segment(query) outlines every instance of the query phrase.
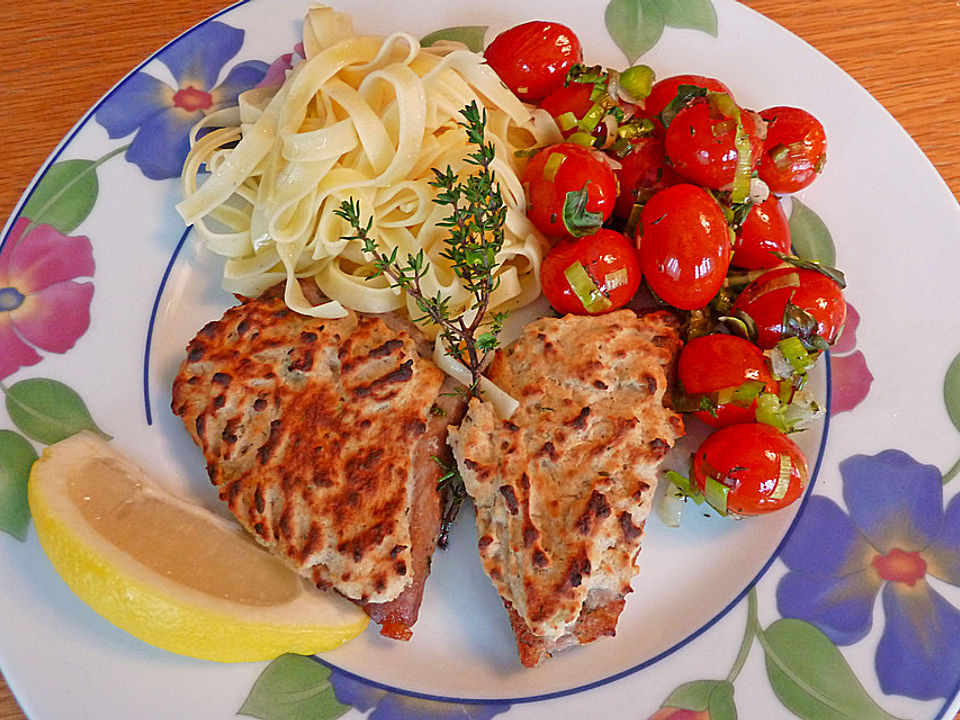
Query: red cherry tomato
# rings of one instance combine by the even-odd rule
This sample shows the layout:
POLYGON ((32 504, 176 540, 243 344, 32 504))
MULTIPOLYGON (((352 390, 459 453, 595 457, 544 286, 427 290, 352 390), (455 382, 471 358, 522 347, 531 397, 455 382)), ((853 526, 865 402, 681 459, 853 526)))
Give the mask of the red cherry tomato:
MULTIPOLYGON (((740 387, 749 382, 761 382, 765 391, 776 392, 778 387, 763 353, 756 345, 742 338, 724 334, 713 334, 690 339, 683 348, 678 359, 678 377, 685 393, 695 396, 711 396, 720 392, 740 387)), ((756 396, 748 403, 726 402, 716 405, 713 412, 705 410, 693 412, 697 417, 710 426, 717 428, 736 423, 751 422, 755 419, 756 396)))
POLYGON ((730 90, 720 81, 716 79, 692 74, 683 74, 660 80, 654 84, 649 95, 645 98, 643 112, 644 116, 652 118, 657 115, 676 97, 680 85, 690 85, 703 88, 710 91, 726 93, 732 97, 730 90))
MULTIPOLYGON (((564 138, 580 130, 577 124, 593 107, 594 103, 590 98, 594 87, 592 83, 582 83, 572 82, 568 85, 563 86, 553 91, 540 103, 540 107, 548 112, 557 121, 564 138)), ((592 134, 596 137, 600 138, 604 137, 606 130, 605 124, 601 122, 593 129, 592 134)))
POLYGON ((814 335, 818 335, 832 345, 839 336, 846 318, 846 304, 839 283, 822 273, 811 269, 791 267, 782 267, 767 271, 744 289, 733 304, 732 313, 744 313, 752 319, 758 330, 757 346, 764 349, 772 348, 784 337, 798 336, 802 339, 812 339, 814 335), (791 307, 798 308, 812 318, 812 327, 800 329, 792 328, 789 322, 791 307))
POLYGON ((694 455, 693 478, 701 492, 705 492, 707 477, 712 478, 728 489, 727 510, 736 515, 758 515, 785 507, 801 497, 809 479, 809 470, 801 450, 794 442, 771 426, 754 422, 729 426, 716 431, 703 442, 694 455))
POLYGON ((531 21, 511 28, 498 35, 485 50, 484 58, 507 86, 523 101, 537 102, 562 85, 568 70, 572 65, 582 62, 582 50, 579 40, 572 30, 561 24, 553 22, 531 21))
POLYGON ((553 307, 562 314, 600 314, 620 308, 630 300, 638 289, 641 279, 641 271, 635 247, 623 234, 607 229, 601 229, 597 233, 577 239, 564 239, 552 248, 543 259, 540 274, 544 295, 553 307), (571 267, 578 263, 584 272, 571 267))
POLYGON ((758 175, 775 193, 791 193, 807 187, 820 173, 826 160, 826 135, 821 123, 810 113, 802 109, 790 107, 774 107, 762 111, 760 115, 767 123, 767 130, 762 157, 758 169, 758 175))
POLYGON ((641 212, 637 232, 641 268, 651 289, 663 300, 681 309, 697 309, 705 307, 719 291, 728 270, 731 250, 729 229, 720 206, 705 189, 689 184, 678 184, 664 189, 652 196, 641 212))
POLYGON ((670 167, 666 166, 662 141, 654 137, 638 137, 630 140, 630 152, 619 159, 620 167, 614 171, 618 180, 620 193, 613 211, 616 216, 625 220, 629 218, 635 203, 647 201, 655 192, 682 181, 670 167))
POLYGON ((734 243, 734 252, 731 265, 745 269, 769 269, 783 262, 774 252, 789 254, 791 246, 791 236, 788 220, 776 196, 771 194, 763 203, 754 204, 741 226, 734 243))
MULTIPOLYGON (((734 180, 738 164, 738 152, 735 142, 737 131, 737 120, 722 113, 708 97, 697 97, 679 111, 667 129, 664 138, 665 152, 674 169, 682 176, 688 180, 715 190, 728 189, 734 180)), ((754 113, 741 109, 739 115, 744 131, 749 137, 752 164, 756 165, 760 160, 763 148, 763 142, 759 135, 754 113)))
POLYGON ((595 232, 611 215, 617 196, 617 182, 613 171, 601 153, 572 143, 563 143, 543 149, 532 158, 523 172, 521 179, 527 193, 527 215, 541 232, 555 236, 577 236, 595 232), (587 201, 583 213, 564 213, 568 193, 581 191, 586 187, 587 201))

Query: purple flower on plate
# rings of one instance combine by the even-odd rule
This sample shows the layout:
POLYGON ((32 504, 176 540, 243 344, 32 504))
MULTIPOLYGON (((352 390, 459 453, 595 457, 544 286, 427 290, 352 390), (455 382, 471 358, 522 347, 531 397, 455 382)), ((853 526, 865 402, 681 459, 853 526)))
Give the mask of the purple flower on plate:
POLYGON ((340 703, 352 706, 362 712, 373 709, 367 720, 488 720, 510 709, 510 703, 492 701, 488 703, 472 704, 451 703, 415 698, 391 692, 366 683, 332 668, 329 680, 340 703))
POLYGON ((264 78, 268 65, 261 61, 248 61, 235 65, 218 86, 217 81, 224 67, 239 51, 243 43, 244 31, 213 20, 199 26, 161 52, 157 57, 170 71, 177 85, 172 87, 140 70, 122 82, 95 114, 96 121, 105 128, 111 138, 124 137, 137 132, 124 157, 138 166, 147 178, 160 179, 178 177, 189 149, 189 131, 205 114, 235 104, 239 93, 256 85, 264 78))
POLYGON ((852 410, 866 398, 874 379, 868 368, 864 354, 856 348, 856 331, 861 317, 853 306, 848 303, 845 327, 838 341, 831 350, 830 355, 832 378, 832 394, 830 412, 835 414, 852 410))
POLYGON ((929 577, 960 587, 960 495, 954 497, 944 510, 942 476, 936 467, 921 464, 902 451, 888 449, 874 456, 856 455, 840 463, 847 514, 834 502, 818 495, 811 498, 781 556, 790 571, 777 586, 778 607, 783 616, 804 619, 816 625, 838 645, 852 644, 864 638, 872 628, 875 599, 880 593, 885 621, 876 652, 875 666, 882 691, 922 700, 946 697, 955 691, 956 678, 960 675, 960 612, 932 586, 929 577))
POLYGON ((41 224, 26 232, 31 222, 28 218, 22 217, 15 222, 0 252, 0 375, 1 380, 21 368, 39 363, 42 358, 37 349, 58 353, 68 351, 86 331, 90 322, 89 308, 94 289, 92 283, 74 281, 81 277, 93 275, 95 268, 90 241, 85 237, 68 237, 51 225, 41 224))

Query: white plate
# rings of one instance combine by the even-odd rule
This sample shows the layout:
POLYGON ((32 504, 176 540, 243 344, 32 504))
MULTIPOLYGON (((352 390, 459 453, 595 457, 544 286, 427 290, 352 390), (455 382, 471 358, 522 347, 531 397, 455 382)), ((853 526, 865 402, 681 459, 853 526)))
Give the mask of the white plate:
MULTIPOLYGON (((827 497, 846 508, 843 494, 856 472, 838 470, 843 459, 899 448, 917 462, 948 470, 956 461, 958 406, 944 413, 944 381, 960 346, 960 325, 952 313, 960 299, 951 268, 960 266, 960 214, 952 196, 919 150, 884 110, 836 66, 792 35, 737 3, 717 0, 718 35, 670 27, 642 59, 662 77, 689 72, 722 78, 742 105, 756 109, 783 104, 804 107, 822 119, 830 144, 828 169, 799 199, 822 219, 836 244, 837 263, 849 277, 848 299, 862 315, 853 347, 834 353, 834 376, 845 383, 861 352, 874 379, 863 402, 800 437, 817 477, 811 492, 823 500, 760 519, 736 523, 688 512, 681 529, 671 530, 651 518, 638 575, 616 638, 562 653, 533 671, 521 668, 503 608, 479 565, 469 511, 458 523, 449 552, 437 554, 413 641, 404 644, 383 640, 373 630, 323 658, 313 674, 321 689, 331 683, 350 718, 376 705, 376 718, 463 717, 649 717, 684 682, 735 678, 715 692, 712 720, 726 717, 718 697, 731 688, 741 718, 761 720, 791 716, 789 705, 803 718, 825 703, 854 717, 950 718, 960 682, 959 570, 939 571, 937 562, 960 565, 960 541, 949 537, 935 558, 925 545, 906 547, 909 580, 888 581, 869 604, 870 630, 839 639, 840 651, 806 622, 778 623, 787 609, 804 619, 825 619, 813 602, 798 608, 777 595, 810 577, 791 574, 780 553, 783 543, 815 558, 848 535, 832 526, 813 544, 807 534, 790 535, 800 513, 815 519, 825 512, 827 497), (943 627, 931 661, 945 676, 925 690, 907 669, 905 685, 890 679, 883 635, 904 621, 891 616, 904 598, 930 597, 938 592, 943 627), (761 634, 744 635, 755 598, 761 634), (785 686, 777 666, 791 671, 807 690, 785 686), (791 643, 777 633, 793 628, 798 634, 791 643), (928 575, 909 573, 925 561, 928 575)), ((42 360, 1 378, 6 386, 31 378, 51 378, 74 389, 118 448, 154 471, 162 482, 212 507, 217 506, 198 452, 168 408, 170 383, 188 338, 232 301, 218 286, 219 261, 196 247, 173 208, 179 194, 175 179, 150 179, 119 153, 95 168, 99 186, 79 225, 63 235, 89 237, 96 266, 90 325, 65 354, 41 352, 42 360)), ((206 719, 235 716, 265 664, 220 665, 181 658, 145 645, 103 621, 73 596, 51 568, 30 530, 24 544, 3 534, 0 555, 5 590, 0 600, 0 665, 32 720, 116 717, 206 719)), ((603 3, 562 6, 545 0, 475 4, 422 0, 392 6, 389 14, 374 0, 334 4, 353 14, 360 31, 384 34, 401 29, 420 35, 454 25, 489 25, 487 41, 504 28, 526 19, 553 18, 577 30, 589 62, 622 68, 626 60, 605 29, 603 3)), ((227 59, 221 76, 242 60, 274 60, 296 44, 305 3, 261 0, 232 7, 215 20, 244 31, 240 53, 227 59)), ((133 129, 113 140, 104 129, 108 112, 143 73, 175 86, 174 72, 154 56, 96 106, 51 158, 45 177, 66 160, 103 158, 131 141, 133 129)), ((196 43, 212 28, 210 21, 165 47, 162 58, 196 43)), ((830 384, 823 363, 813 384, 824 397, 830 384)), ((5 229, 6 253, 27 223, 5 229)), ((0 429, 16 430, 14 417, 2 415, 0 429)), ((908 664, 912 656, 902 647, 892 658, 908 664)), ((903 476, 912 484, 915 467, 906 463, 903 476)), ((956 483, 943 486, 946 499, 956 493, 956 483)))

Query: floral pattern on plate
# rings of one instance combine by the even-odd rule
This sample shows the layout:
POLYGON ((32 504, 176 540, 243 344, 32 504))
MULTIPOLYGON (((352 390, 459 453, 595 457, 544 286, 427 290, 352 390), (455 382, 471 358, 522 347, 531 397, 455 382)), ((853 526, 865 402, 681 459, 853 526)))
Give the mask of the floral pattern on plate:
MULTIPOLYGON (((875 651, 876 674, 883 692, 921 699, 948 697, 960 675, 960 612, 929 583, 928 575, 957 586, 960 582, 960 495, 944 503, 943 487, 957 472, 957 465, 945 474, 899 450, 886 450, 871 456, 855 455, 840 463, 846 510, 828 498, 812 496, 781 556, 789 571, 777 585, 777 607, 782 617, 763 628, 757 618, 757 590, 747 593, 748 616, 740 651, 726 679, 692 681, 676 688, 650 720, 727 720, 736 717, 735 684, 755 643, 763 649, 769 682, 783 706, 800 718, 831 717, 824 709, 860 719, 891 718, 866 691, 838 647, 867 641, 876 595, 881 595, 885 625, 875 651)), ((246 61, 225 69, 242 48, 244 31, 218 21, 209 21, 170 45, 157 56, 176 80, 173 87, 141 71, 130 76, 93 116, 113 139, 134 137, 96 160, 67 160, 48 167, 0 247, 0 381, 43 361, 44 353, 66 354, 90 327, 96 239, 75 234, 98 200, 97 168, 120 153, 150 180, 177 178, 187 150, 189 129, 205 114, 233 103, 243 89, 279 81, 295 59, 290 53, 273 62, 246 61)), ((333 719, 356 709, 374 720, 453 719, 487 720, 510 711, 509 702, 460 704, 412 697, 388 691, 309 658, 287 655, 266 666, 238 713, 268 720, 333 719)), ((102 434, 81 397, 64 383, 41 376, 1 385, 12 429, 0 429, 0 529, 22 540, 29 522, 25 488, 36 445, 50 444, 85 428, 102 434)), ((604 15, 611 36, 631 62, 655 45, 666 27, 693 28, 717 35, 717 17, 710 0, 611 0, 604 15)), ((860 315, 852 311, 845 335, 833 352, 833 414, 851 411, 868 396, 873 377, 854 337, 860 315)), ((833 243, 820 218, 797 200, 791 222, 799 255, 833 264, 833 243)), ((953 362, 943 390, 951 417, 960 429, 960 361, 953 362)), ((431 37, 483 37, 483 27, 432 32, 431 37)))

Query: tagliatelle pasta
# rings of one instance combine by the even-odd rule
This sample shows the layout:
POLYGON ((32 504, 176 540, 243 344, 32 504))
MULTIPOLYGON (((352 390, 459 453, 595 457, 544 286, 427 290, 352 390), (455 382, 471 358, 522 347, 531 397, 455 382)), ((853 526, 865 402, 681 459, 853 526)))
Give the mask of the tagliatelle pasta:
POLYGON ((516 151, 560 141, 552 118, 521 103, 477 54, 451 42, 425 48, 407 32, 380 38, 354 34, 351 18, 321 5, 309 10, 304 27, 305 60, 296 65, 280 88, 257 88, 241 95, 238 107, 211 114, 195 128, 182 179, 184 198, 177 207, 212 252, 225 256, 224 288, 250 297, 281 281, 286 281, 285 302, 295 311, 318 317, 340 317, 347 308, 368 312, 401 311, 419 317, 415 303, 382 277, 369 279, 375 270, 359 241, 342 239, 353 231, 334 211, 345 199, 357 199, 363 221, 372 220, 370 235, 388 255, 396 247, 400 259, 423 250, 430 266, 421 283, 427 296, 449 296, 451 310, 467 311, 471 297, 441 254, 448 231, 437 225, 451 210, 434 202, 432 167, 467 174, 473 169, 464 161, 471 150, 464 129, 458 125, 461 110, 473 100, 487 113, 486 138, 497 151, 493 166, 507 209, 504 246, 498 256, 500 284, 491 302, 492 309, 522 306, 540 295, 539 266, 546 243, 527 218, 516 151), (307 300, 297 280, 311 277, 328 300, 316 306, 307 300))

